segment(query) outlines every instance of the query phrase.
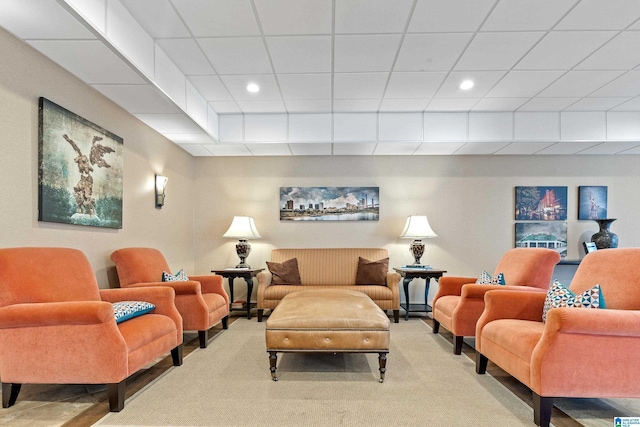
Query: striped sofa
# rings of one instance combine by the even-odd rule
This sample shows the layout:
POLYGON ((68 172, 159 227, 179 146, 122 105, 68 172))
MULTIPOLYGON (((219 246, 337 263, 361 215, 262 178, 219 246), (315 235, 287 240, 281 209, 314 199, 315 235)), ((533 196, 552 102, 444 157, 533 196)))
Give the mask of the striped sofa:
POLYGON ((386 286, 372 285, 355 285, 359 257, 374 261, 388 257, 387 249, 375 248, 319 248, 315 249, 272 249, 270 261, 280 263, 297 257, 299 270, 302 286, 288 285, 271 285, 272 276, 268 269, 257 274, 258 283, 257 298, 258 322, 262 321, 263 314, 265 309, 274 309, 285 295, 301 290, 334 288, 339 289, 348 289, 362 292, 369 296, 382 310, 393 310, 394 320, 398 324, 400 302, 399 289, 400 275, 395 272, 387 272, 386 286))

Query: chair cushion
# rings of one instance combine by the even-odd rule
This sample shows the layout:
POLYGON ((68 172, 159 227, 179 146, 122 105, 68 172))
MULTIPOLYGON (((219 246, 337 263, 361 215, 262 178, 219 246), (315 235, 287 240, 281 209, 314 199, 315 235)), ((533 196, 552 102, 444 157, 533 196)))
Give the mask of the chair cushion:
POLYGON ((506 283, 504 277, 504 273, 501 272, 497 274, 493 277, 486 271, 483 271, 480 276, 476 282, 478 284, 490 284, 505 285, 506 283))
POLYGON ((605 308, 605 302, 599 284, 576 295, 568 288, 557 280, 553 283, 546 296, 542 316, 543 322, 546 322, 546 315, 551 308, 566 307, 597 308, 605 308))
POLYGON ((298 267, 298 262, 297 258, 293 258, 281 263, 271 262, 267 261, 266 263, 270 272, 272 273, 272 284, 277 285, 302 285, 298 267))
POLYGON ((389 258, 385 258, 375 261, 371 261, 365 258, 359 257, 356 278, 356 285, 379 285, 386 286, 386 278, 388 270, 389 258))
POLYGON ((147 313, 155 309, 155 305, 148 302, 140 301, 122 301, 113 303, 114 314, 116 323, 119 323, 130 319, 147 313))
POLYGON ((188 277, 184 272, 182 268, 179 272, 174 275, 168 272, 164 271, 162 273, 162 280, 163 282, 184 281, 188 281, 189 279, 188 277))

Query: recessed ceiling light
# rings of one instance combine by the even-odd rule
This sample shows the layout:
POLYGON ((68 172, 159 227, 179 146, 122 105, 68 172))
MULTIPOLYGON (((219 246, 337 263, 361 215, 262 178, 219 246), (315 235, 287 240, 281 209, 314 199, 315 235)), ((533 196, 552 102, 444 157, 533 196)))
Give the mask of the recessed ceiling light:
POLYGON ((248 92, 254 93, 258 92, 260 89, 260 88, 257 84, 253 83, 249 83, 246 88, 248 92))
POLYGON ((470 80, 464 80, 459 86, 460 89, 465 90, 471 89, 474 85, 474 82, 470 80))

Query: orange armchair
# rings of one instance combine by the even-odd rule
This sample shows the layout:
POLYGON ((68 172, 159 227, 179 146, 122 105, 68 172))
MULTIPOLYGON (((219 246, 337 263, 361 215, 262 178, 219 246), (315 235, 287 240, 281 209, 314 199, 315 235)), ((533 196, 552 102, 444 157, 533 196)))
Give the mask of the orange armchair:
POLYGON ((221 276, 215 275, 190 276, 188 281, 162 282, 162 271, 170 272, 168 264, 160 251, 150 248, 125 248, 114 251, 111 255, 111 260, 115 263, 119 278, 121 288, 156 286, 167 286, 173 288, 176 294, 175 301, 176 306, 182 317, 184 330, 198 330, 200 348, 206 348, 208 343, 208 330, 216 324, 222 322, 223 329, 228 329, 229 298, 223 287, 223 280, 221 276))
POLYGON ((182 365, 182 319, 174 304, 174 293, 172 289, 159 287, 140 289, 99 289, 89 262, 81 251, 65 248, 0 248, 0 369, 2 385, 2 404, 5 409, 16 402, 22 384, 107 384, 110 411, 120 411, 124 406, 126 378, 171 350, 174 366, 182 365), (145 301, 157 306, 152 312, 116 324, 112 302, 128 300, 145 301))
POLYGON ((555 265, 560 261, 560 255, 554 250, 542 248, 516 248, 506 251, 495 270, 495 274, 504 273, 506 286, 498 285, 475 284, 477 278, 465 277, 444 277, 439 280, 439 289, 432 302, 433 332, 437 334, 441 324, 454 335, 454 354, 461 354, 464 336, 475 336, 476 323, 484 309, 484 294, 490 290, 523 290, 544 292, 548 290, 555 265))
POLYGON ((547 314, 546 323, 542 323, 542 316, 545 294, 518 292, 488 292, 485 297, 486 307, 477 324, 476 335, 476 371, 480 374, 486 373, 488 359, 533 390, 534 422, 539 426, 549 427, 554 397, 597 398, 640 398, 639 366, 636 359, 640 351, 640 248, 600 250, 589 254, 582 260, 569 287, 576 295, 599 284, 607 309, 583 308, 551 308, 547 314))

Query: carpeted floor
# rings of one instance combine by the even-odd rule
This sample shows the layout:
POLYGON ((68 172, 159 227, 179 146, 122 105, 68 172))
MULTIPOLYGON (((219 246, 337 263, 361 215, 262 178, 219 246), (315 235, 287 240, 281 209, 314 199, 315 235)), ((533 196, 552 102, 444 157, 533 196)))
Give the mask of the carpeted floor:
POLYGON ((489 375, 477 376, 470 358, 452 355, 450 343, 441 336, 432 334, 430 328, 420 320, 391 325, 391 343, 385 383, 379 384, 377 354, 279 354, 278 370, 279 382, 272 382, 264 339, 264 323, 250 322, 234 322, 226 332, 217 336, 207 349, 195 351, 186 358, 183 366, 171 370, 127 401, 123 412, 108 414, 96 424, 102 426, 142 425, 169 426, 312 425, 373 426, 377 425, 430 426, 533 426, 533 413, 529 406, 489 375))

